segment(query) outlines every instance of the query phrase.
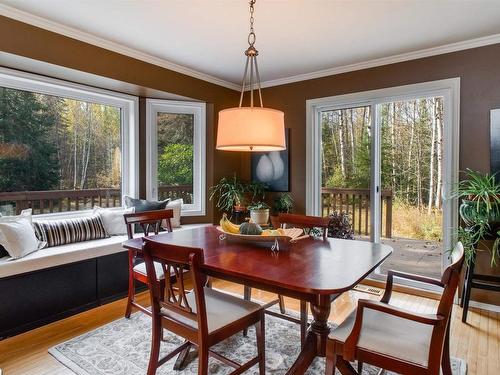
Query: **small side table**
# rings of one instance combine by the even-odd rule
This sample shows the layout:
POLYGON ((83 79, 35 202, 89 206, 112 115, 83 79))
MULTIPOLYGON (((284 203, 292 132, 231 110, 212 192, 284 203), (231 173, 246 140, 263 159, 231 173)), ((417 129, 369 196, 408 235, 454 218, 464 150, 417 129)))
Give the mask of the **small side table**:
POLYGON ((471 293, 472 288, 494 291, 495 292, 500 292, 500 276, 477 274, 475 272, 476 256, 477 250, 474 254, 473 258, 467 268, 464 282, 464 286, 462 291, 462 295, 460 301, 460 306, 463 307, 462 320, 463 323, 466 323, 470 299, 471 293))

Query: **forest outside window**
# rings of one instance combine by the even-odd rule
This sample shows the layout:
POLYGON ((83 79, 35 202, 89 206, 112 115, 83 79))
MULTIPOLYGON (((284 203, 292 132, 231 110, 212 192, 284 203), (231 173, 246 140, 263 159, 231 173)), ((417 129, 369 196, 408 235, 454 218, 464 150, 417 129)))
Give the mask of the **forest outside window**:
POLYGON ((92 209, 94 205, 109 207, 121 206, 123 194, 136 195, 135 136, 137 100, 131 96, 112 94, 104 91, 9 70, 4 68, 0 72, 0 214, 7 215, 17 214, 23 209, 32 208, 34 214, 65 213, 92 209))
POLYGON ((183 102, 147 99, 147 133, 148 167, 147 184, 148 198, 162 200, 166 199, 175 200, 182 199, 182 215, 187 216, 204 215, 205 211, 205 104, 197 102, 183 102))

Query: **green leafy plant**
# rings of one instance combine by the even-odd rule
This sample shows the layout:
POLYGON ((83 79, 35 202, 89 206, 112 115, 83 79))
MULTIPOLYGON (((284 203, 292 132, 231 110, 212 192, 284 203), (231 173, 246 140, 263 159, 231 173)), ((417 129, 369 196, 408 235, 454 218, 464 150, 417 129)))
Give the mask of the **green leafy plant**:
POLYGON ((275 198, 274 203, 274 211, 277 213, 288 213, 292 210, 294 202, 292 195, 288 193, 284 193, 275 198))
POLYGON ((253 203, 247 208, 250 210, 259 210, 268 209, 270 208, 268 204, 264 202, 260 201, 259 202, 253 203))
POLYGON ((250 182, 245 184, 245 192, 249 194, 251 198, 250 197, 250 202, 253 203, 257 200, 258 201, 262 201, 265 197, 265 195, 266 185, 262 183, 258 182, 250 182))
POLYGON ((240 206, 242 203, 246 190, 247 190, 245 182, 244 182, 235 176, 229 178, 224 177, 215 185, 210 188, 210 200, 217 198, 216 207, 223 211, 232 212, 234 206, 240 206))
POLYGON ((460 182, 454 194, 455 197, 462 198, 462 202, 460 208, 460 214, 463 220, 464 224, 458 228, 457 235, 458 240, 462 242, 465 252, 465 257, 468 265, 473 260, 476 249, 480 241, 490 239, 495 239, 491 250, 491 265, 495 266, 499 255, 499 248, 500 244, 499 237, 500 231, 498 228, 500 217, 500 185, 496 180, 495 175, 484 174, 468 169, 466 171, 467 179, 460 182))

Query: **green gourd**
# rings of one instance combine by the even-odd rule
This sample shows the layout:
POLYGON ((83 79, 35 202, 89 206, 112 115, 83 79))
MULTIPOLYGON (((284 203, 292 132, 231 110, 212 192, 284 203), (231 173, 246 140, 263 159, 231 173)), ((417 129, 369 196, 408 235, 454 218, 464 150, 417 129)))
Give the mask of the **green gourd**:
POLYGON ((258 224, 246 222, 240 225, 240 233, 246 235, 261 235, 262 233, 262 229, 258 224))

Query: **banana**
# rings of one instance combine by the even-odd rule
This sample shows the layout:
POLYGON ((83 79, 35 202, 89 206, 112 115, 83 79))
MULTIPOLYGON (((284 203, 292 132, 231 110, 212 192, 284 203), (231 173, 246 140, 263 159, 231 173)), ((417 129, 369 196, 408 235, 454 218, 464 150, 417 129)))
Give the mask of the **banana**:
POLYGON ((239 234, 239 226, 229 221, 226 214, 224 214, 220 221, 220 225, 222 229, 226 232, 235 234, 239 234))

